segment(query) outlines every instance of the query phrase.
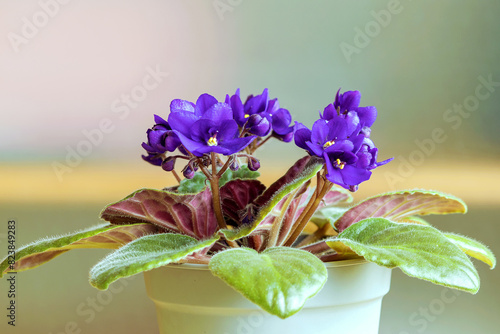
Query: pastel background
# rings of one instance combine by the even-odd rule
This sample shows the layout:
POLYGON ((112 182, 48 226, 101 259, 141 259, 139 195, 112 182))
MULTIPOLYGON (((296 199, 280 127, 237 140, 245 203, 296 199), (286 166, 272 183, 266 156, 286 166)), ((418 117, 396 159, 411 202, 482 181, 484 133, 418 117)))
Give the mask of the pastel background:
MULTIPOLYGON (((153 114, 168 116, 170 101, 175 98, 194 100, 205 91, 221 99, 239 87, 243 95, 260 93, 265 86, 296 119, 310 126, 325 106, 332 102, 337 89, 361 91, 363 105, 375 105, 380 113, 371 133, 383 159, 395 156, 395 162, 376 170, 371 180, 360 187, 355 199, 381 192, 415 187, 447 191, 464 199, 470 205, 468 215, 430 218, 442 230, 459 232, 486 242, 498 256, 500 249, 497 239, 500 198, 500 43, 500 3, 493 1, 309 1, 217 0, 213 1, 51 0, 0 0, 0 255, 6 251, 7 220, 16 218, 18 247, 43 236, 73 231, 99 222, 98 213, 106 205, 141 187, 161 188, 174 182, 172 176, 140 160, 146 129, 153 125, 153 114)), ((2 333, 157 333, 154 306, 145 296, 142 278, 138 276, 108 294, 97 291, 87 283, 88 268, 107 253, 99 250, 78 250, 61 256, 48 265, 18 275, 18 300, 17 327, 6 325, 7 283, 0 280, 0 328, 2 333)), ((392 290, 385 299, 381 321, 381 333, 495 333, 500 325, 499 270, 490 271, 478 262, 483 287, 475 297, 462 293, 451 302, 444 303, 445 289, 406 277, 394 269, 392 290)), ((260 153, 266 183, 305 153, 293 146, 274 141, 260 153)))

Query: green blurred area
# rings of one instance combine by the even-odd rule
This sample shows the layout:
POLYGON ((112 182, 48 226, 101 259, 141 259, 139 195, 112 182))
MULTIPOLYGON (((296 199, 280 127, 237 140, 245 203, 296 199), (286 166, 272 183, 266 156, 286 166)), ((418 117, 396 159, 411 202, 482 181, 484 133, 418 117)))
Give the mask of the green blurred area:
POLYGON ((429 138, 436 127, 442 128, 447 138, 429 159, 442 159, 459 156, 466 160, 482 157, 500 158, 500 90, 500 44, 497 39, 500 34, 500 3, 496 1, 335 1, 288 1, 286 7, 283 1, 260 1, 244 2, 232 13, 225 14, 237 27, 235 48, 239 58, 229 64, 231 79, 226 89, 240 84, 243 94, 258 91, 264 85, 268 86, 272 96, 278 97, 282 107, 289 107, 296 119, 310 126, 327 104, 332 102, 337 89, 358 90, 362 93, 361 105, 375 105, 380 114, 373 128, 372 137, 380 148, 383 157, 405 155, 416 147, 414 141, 429 138), (479 77, 492 78, 496 85, 492 92, 482 89, 481 93, 489 95, 476 106, 473 102, 480 81, 479 77), (457 110, 464 102, 471 103, 470 112, 464 106, 462 115, 457 110))

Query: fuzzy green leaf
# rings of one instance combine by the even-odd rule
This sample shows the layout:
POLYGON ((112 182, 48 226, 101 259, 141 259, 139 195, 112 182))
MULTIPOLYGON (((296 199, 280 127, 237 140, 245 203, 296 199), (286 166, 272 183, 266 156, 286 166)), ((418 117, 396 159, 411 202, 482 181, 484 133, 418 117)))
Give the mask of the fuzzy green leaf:
POLYGON ((120 226, 106 224, 100 225, 65 235, 41 239, 18 249, 16 252, 15 264, 12 268, 9 263, 11 259, 8 257, 2 260, 0 264, 0 278, 5 273, 9 271, 14 271, 18 272, 34 268, 39 266, 72 249, 85 248, 93 248, 116 249, 136 239, 148 234, 156 233, 158 228, 150 224, 139 224, 120 226))
MULTIPOLYGON (((183 179, 177 189, 178 194, 195 194, 201 192, 207 185, 206 176, 201 172, 196 172, 194 177, 191 179, 183 179)), ((227 169, 224 173, 219 180, 219 187, 223 186, 228 182, 232 180, 238 179, 247 180, 257 179, 260 175, 260 173, 256 171, 252 171, 248 169, 247 165, 243 165, 236 171, 232 171, 231 169, 227 169)))
POLYGON ((458 198, 450 195, 435 191, 417 190, 408 190, 386 193, 370 198, 356 205, 343 214, 335 223, 335 228, 340 232, 353 224, 366 218, 377 217, 381 217, 397 221, 401 220, 406 217, 416 215, 440 214, 461 213, 467 213, 467 208, 464 202, 458 198))
POLYGON ((333 226, 333 224, 349 209, 347 208, 331 207, 327 207, 316 211, 313 215, 310 220, 312 222, 320 228, 321 228, 326 224, 330 224, 333 226))
POLYGON ((298 312, 303 306, 307 299, 315 295, 323 286, 327 279, 327 272, 325 266, 317 257, 306 251, 287 247, 271 247, 260 253, 248 248, 231 249, 215 254, 209 264, 209 268, 214 275, 220 278, 248 299, 270 313, 284 319, 298 312))
POLYGON ((343 243, 367 260, 389 268, 398 267, 405 273, 410 276, 430 281, 434 283, 474 293, 479 290, 479 276, 470 259, 463 253, 461 249, 452 242, 440 231, 430 226, 415 224, 396 223, 384 218, 368 218, 352 225, 339 234, 335 240, 343 243))
POLYGON ((218 240, 218 236, 207 240, 200 241, 185 235, 167 233, 147 236, 136 240, 117 250, 107 256, 93 267, 90 272, 90 283, 95 287, 102 290, 107 289, 110 284, 120 278, 134 275, 149 270, 179 261, 189 255, 212 245, 218 240))
POLYGON ((488 247, 481 243, 477 241, 467 237, 460 235, 452 233, 445 233, 444 235, 450 240, 458 246, 464 253, 485 263, 490 266, 490 269, 493 269, 496 265, 496 259, 494 255, 488 247))
POLYGON ((287 195, 291 193, 300 187, 306 182, 312 178, 320 171, 324 164, 323 159, 316 157, 305 157, 300 159, 288 170, 286 174, 269 187, 263 194, 256 199, 255 203, 258 208, 256 218, 249 223, 238 229, 232 230, 220 230, 228 240, 235 240, 246 236, 253 232, 258 226, 272 211, 275 206, 287 195))

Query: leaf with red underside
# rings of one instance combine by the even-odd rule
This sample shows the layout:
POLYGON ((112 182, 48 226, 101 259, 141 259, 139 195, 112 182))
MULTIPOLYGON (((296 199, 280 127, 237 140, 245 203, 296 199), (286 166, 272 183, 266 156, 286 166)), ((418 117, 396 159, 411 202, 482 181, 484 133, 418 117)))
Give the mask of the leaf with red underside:
POLYGON ((15 264, 12 269, 9 262, 12 258, 6 257, 0 264, 0 278, 5 272, 12 271, 19 272, 37 267, 72 249, 89 248, 117 249, 134 240, 146 235, 158 233, 158 228, 150 224, 140 224, 120 226, 106 224, 75 232, 67 235, 42 239, 27 245, 17 250, 15 258, 15 264))
POLYGON ((228 182, 221 188, 220 193, 222 204, 223 214, 238 223, 244 215, 246 207, 255 200, 258 196, 262 194, 266 187, 258 180, 244 180, 236 179, 228 182))
MULTIPOLYGON (((263 206, 267 204, 289 184, 294 183, 299 175, 303 174, 306 171, 312 167, 318 166, 320 167, 324 164, 323 159, 316 157, 306 156, 306 157, 299 159, 285 174, 266 189, 264 193, 255 200, 254 203, 257 206, 263 206)), ((314 173, 305 173, 310 175, 304 182, 308 180, 321 168, 317 168, 314 173)))
POLYGON ((242 227, 234 230, 220 230, 228 240, 235 240, 247 236, 255 230, 260 224, 272 211, 276 205, 288 195, 301 187, 312 178, 320 171, 324 164, 324 160, 318 157, 314 157, 307 156, 297 161, 285 174, 262 193, 250 206, 256 208, 250 212, 253 214, 249 219, 245 219, 242 227))
POLYGON ((435 191, 415 190, 409 190, 386 193, 370 198, 358 204, 347 211, 335 222, 334 226, 340 233, 353 224, 364 219, 374 217, 381 217, 389 219, 393 221, 397 221, 409 216, 418 215, 438 214, 461 213, 467 213, 467 208, 464 202, 454 196, 435 191))
POLYGON ((102 218, 113 224, 150 223, 173 232, 180 233, 199 239, 205 239, 212 236, 215 232, 218 226, 215 215, 213 210, 211 193, 209 189, 205 188, 201 193, 182 195, 160 190, 150 189, 143 189, 133 193, 124 199, 105 208, 101 215, 102 218))

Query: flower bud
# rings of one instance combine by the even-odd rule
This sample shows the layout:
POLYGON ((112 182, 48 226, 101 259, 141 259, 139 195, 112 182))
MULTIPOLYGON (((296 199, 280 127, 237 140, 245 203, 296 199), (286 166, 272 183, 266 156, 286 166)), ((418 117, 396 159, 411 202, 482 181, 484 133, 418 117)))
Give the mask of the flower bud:
POLYGON ((175 165, 175 163, 176 159, 173 157, 167 157, 164 161, 163 159, 162 166, 161 164, 162 169, 168 172, 172 171, 174 169, 175 165))
POLYGON ((258 135, 256 136, 262 137, 267 135, 271 129, 271 125, 269 121, 266 117, 263 117, 258 114, 252 114, 248 119, 246 126, 251 134, 258 135))
POLYGON ((248 169, 252 171, 255 171, 259 169, 260 167, 260 162, 256 159, 252 157, 249 157, 248 162, 248 169))
POLYGON ((183 173, 184 177, 188 179, 192 179, 194 177, 195 173, 193 169, 188 165, 184 168, 183 173))
POLYGON ((235 157, 234 159, 231 163, 229 167, 232 171, 237 171, 240 167, 237 159, 235 157))

